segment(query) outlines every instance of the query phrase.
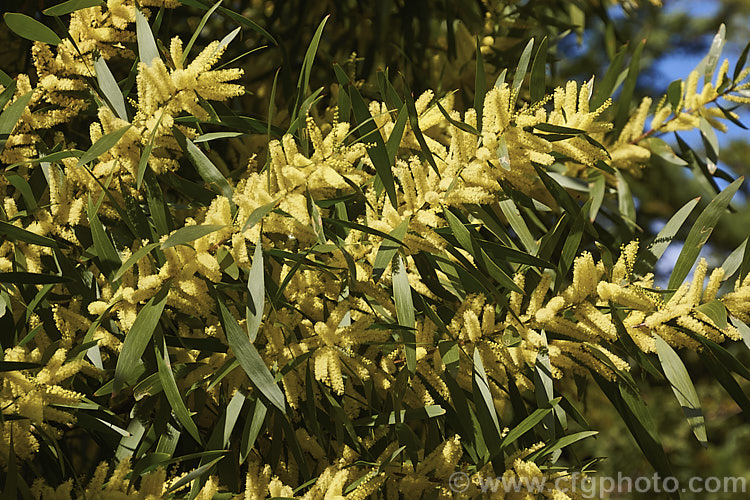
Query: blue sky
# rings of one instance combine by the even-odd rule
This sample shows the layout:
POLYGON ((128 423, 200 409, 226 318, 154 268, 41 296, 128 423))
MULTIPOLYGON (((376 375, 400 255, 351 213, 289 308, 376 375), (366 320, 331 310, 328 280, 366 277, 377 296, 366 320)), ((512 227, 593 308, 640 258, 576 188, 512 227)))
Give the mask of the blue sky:
MULTIPOLYGON (((675 52, 664 55, 653 63, 653 67, 656 71, 652 78, 651 86, 665 90, 674 79, 685 79, 704 57, 704 53, 675 52)), ((717 0, 664 0, 664 9, 669 12, 686 12, 695 17, 714 17, 720 8, 717 0)), ((681 242, 673 242, 656 265, 656 284, 664 288, 682 248, 681 242)), ((735 138, 748 138, 748 131, 728 122, 729 129, 727 133, 717 132, 720 148, 735 138)), ((728 41, 722 52, 720 62, 727 58, 730 62, 730 75, 743 46, 728 41)), ((699 152, 703 150, 701 137, 698 131, 680 132, 681 137, 699 152)), ((725 256, 717 255, 708 244, 704 247, 701 256, 706 257, 711 267, 721 265, 725 256)), ((572 57, 583 52, 588 41, 584 38, 584 46, 580 47, 575 41, 575 35, 570 35, 570 45, 565 47, 565 51, 572 57)), ((609 13, 612 18, 626 18, 621 6, 617 5, 610 8, 609 13)), ((750 127, 750 111, 746 105, 741 112, 738 110, 742 122, 750 127)), ((666 221, 652 225, 651 230, 657 233, 666 221)), ((710 45, 713 34, 706 35, 706 48, 710 45)), ((664 139, 671 143, 675 142, 671 135, 665 135, 664 139)), ((729 183, 719 180, 718 184, 722 189, 729 183)), ((731 39, 732 32, 726 34, 731 39)), ((690 35, 685 33, 686 40, 690 35)), ((723 167, 720 160, 719 167, 723 167)), ((655 99, 660 98, 656 94, 655 99)), ((687 279, 692 279, 692 275, 687 279)))

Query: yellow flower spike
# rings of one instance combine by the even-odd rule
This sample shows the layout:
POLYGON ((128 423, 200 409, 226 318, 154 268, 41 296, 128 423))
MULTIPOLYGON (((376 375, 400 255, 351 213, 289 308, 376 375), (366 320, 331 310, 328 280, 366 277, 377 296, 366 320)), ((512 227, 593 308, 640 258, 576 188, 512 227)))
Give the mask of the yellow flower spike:
POLYGON ((566 303, 564 298, 560 296, 556 296, 551 299, 546 305, 545 307, 536 312, 535 317, 537 322, 544 323, 552 320, 557 313, 564 307, 566 303))

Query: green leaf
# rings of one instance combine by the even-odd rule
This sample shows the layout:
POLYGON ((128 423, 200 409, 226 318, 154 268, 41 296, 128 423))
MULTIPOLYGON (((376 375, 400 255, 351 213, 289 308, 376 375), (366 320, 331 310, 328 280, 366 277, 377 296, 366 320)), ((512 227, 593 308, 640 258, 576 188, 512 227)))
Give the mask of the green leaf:
POLYGON ((154 348, 157 361, 159 377, 161 382, 162 387, 169 403, 177 419, 194 439, 200 444, 202 443, 198 429, 187 408, 178 389, 169 358, 167 347, 161 334, 154 344, 154 348))
POLYGON ((146 196, 148 205, 153 223, 157 231, 159 236, 167 235, 173 230, 173 223, 170 210, 164 198, 163 193, 156 177, 153 171, 147 170, 144 176, 146 191, 146 196))
POLYGON ((254 405, 251 418, 248 418, 245 422, 241 438, 240 451, 240 463, 244 463, 245 460, 250 453, 258 436, 263 428, 263 424, 267 413, 267 408, 260 399, 256 399, 254 405))
POLYGON ((499 206, 503 214, 506 218, 514 231, 527 251, 536 254, 538 250, 539 246, 529 229, 516 204, 510 199, 499 201, 499 206))
POLYGON ((616 384, 605 379, 597 374, 593 374, 593 378, 601 388, 604 395, 610 400, 628 428, 646 457, 657 472, 666 477, 673 475, 667 456, 659 439, 659 435, 652 417, 640 394, 634 394, 621 384, 616 384))
POLYGON ((520 57, 518 65, 515 72, 511 89, 512 93, 511 96, 511 105, 514 105, 527 72, 533 49, 534 43, 534 38, 531 38, 525 47, 520 57))
POLYGON ((442 106, 437 100, 436 105, 447 121, 462 131, 467 132, 473 135, 477 136, 481 135, 479 131, 473 127, 467 124, 451 118, 447 111, 442 106))
POLYGON ((416 371, 416 335, 414 329, 416 325, 415 320, 415 311, 412 300, 412 294, 405 265, 401 257, 398 253, 393 259, 392 268, 393 269, 392 276, 394 299, 398 320, 398 324, 407 328, 398 333, 404 337, 404 345, 407 367, 410 373, 414 374, 416 371))
POLYGON ((384 187, 393 207, 398 206, 394 179, 389 158, 389 154, 382 136, 376 125, 364 100, 354 85, 350 85, 348 91, 351 102, 352 109, 357 124, 360 129, 360 137, 366 137, 367 142, 374 142, 376 146, 367 149, 368 154, 384 187))
POLYGON ((219 0, 205 13, 187 44, 186 45, 183 51, 182 63, 184 63, 197 38, 200 34, 206 23, 215 10, 219 7, 223 0, 219 0))
POLYGON ((118 84, 108 67, 105 60, 100 55, 94 63, 94 67, 99 85, 110 107, 116 114, 120 118, 125 121, 128 121, 127 113, 123 96, 118 84))
POLYGON ((618 210, 630 227, 635 227, 636 221, 636 213, 635 206, 629 185, 618 168, 616 171, 618 202, 618 210))
POLYGON ((393 166, 402 139, 408 117, 408 110, 405 104, 399 112, 395 123, 386 143, 386 147, 389 159, 389 164, 393 166))
POLYGON ((700 198, 694 198, 688 202, 679 210, 674 214, 657 235, 649 246, 644 251, 649 253, 643 258, 637 258, 636 269, 645 268, 647 264, 649 270, 653 269, 654 265, 662 256, 688 217, 700 200, 700 198))
POLYGON ((667 95, 668 101, 671 106, 673 112, 677 112, 682 97, 683 87, 682 89, 683 82, 680 78, 671 82, 667 90, 667 95))
POLYGON ((18 98, 7 107, 0 115, 0 153, 4 148, 9 135, 13 132, 21 116, 28 105, 33 95, 33 91, 31 91, 18 98))
POLYGON ((746 419, 750 412, 750 400, 732 375, 723 363, 712 352, 699 356, 716 380, 720 383, 742 410, 746 419))
POLYGON ((96 6, 101 6, 105 5, 105 2, 101 0, 70 0, 46 9, 41 12, 48 16, 62 16, 83 9, 96 6))
POLYGON ((73 280, 67 277, 48 274, 23 272, 0 272, 0 283, 23 284, 37 284, 60 283, 69 282, 73 280))
MULTIPOLYGON (((389 264, 392 260, 401 245, 395 243, 391 240, 384 239, 379 248, 373 265, 372 278, 374 282, 378 281, 389 264)), ((403 222, 390 233, 391 237, 402 242, 406 234, 410 220, 411 219, 407 217, 403 222)))
POLYGON ((98 216, 96 209, 90 198, 89 199, 88 208, 87 212, 95 251, 104 272, 109 278, 121 265, 121 259, 98 216))
POLYGON ((504 135, 498 138, 498 147, 496 153, 501 166, 504 170, 510 171, 511 169, 510 158, 506 140, 504 135))
POLYGON ((490 417, 491 425, 488 429, 482 429, 485 433, 485 442, 498 453, 502 448, 500 437, 502 431, 492 395, 490 390, 489 381, 484 369, 479 349, 474 349, 473 356, 473 382, 472 387, 474 391, 474 402, 480 415, 483 413, 490 417), (496 443, 489 443, 490 438, 496 443))
POLYGON ((34 369, 43 367, 38 363, 25 362, 5 361, 0 360, 0 372, 17 371, 29 369, 34 369))
POLYGON ((194 139, 193 142, 196 143, 207 142, 213 140, 225 138, 232 138, 241 136, 246 134, 243 132, 213 132, 209 133, 203 134, 194 139))
POLYGON ((177 481, 169 487, 168 492, 176 491, 183 486, 198 478, 208 471, 216 464, 220 461, 223 460, 224 456, 216 458, 205 464, 198 467, 182 477, 177 481))
POLYGON ((570 135, 571 137, 583 134, 585 134, 584 130, 568 127, 546 123, 539 123, 532 128, 545 132, 566 135, 570 135))
POLYGON ((627 76, 623 85, 623 88, 617 102, 616 113, 614 123, 614 128, 612 133, 614 137, 618 137, 629 117, 630 113, 630 106, 632 102, 639 70, 640 60, 643 49, 645 45, 645 40, 641 43, 637 44, 630 62, 627 76))
POLYGON ((418 123, 418 114, 415 105, 414 100, 405 77, 402 76, 402 80, 405 90, 405 102, 409 112, 410 126, 420 146, 422 152, 425 156, 432 169, 439 175, 439 170, 432 154, 425 140, 418 123))
POLYGON ((699 73, 703 73, 704 77, 704 84, 710 83, 726 41, 726 28, 723 22, 713 39, 708 53, 701 61, 696 69, 699 73))
POLYGON ((59 45, 62 41, 60 38, 53 30, 36 20, 24 14, 11 12, 4 15, 5 22, 9 29, 23 38, 34 41, 37 41, 53 45, 59 45))
POLYGON ((140 9, 136 7, 135 17, 137 44, 138 42, 139 60, 150 67, 154 59, 159 59, 160 57, 153 33, 146 18, 140 9))
POLYGON ((0 235, 6 236, 10 241, 21 241, 27 243, 54 248, 58 247, 58 243, 54 240, 37 234, 16 226, 7 222, 0 221, 0 235))
POLYGON ((702 248, 707 241, 719 219, 742 183, 745 178, 741 177, 727 187, 712 200, 697 219, 686 239, 681 252, 674 266, 668 285, 668 289, 676 289, 681 285, 689 273, 702 248))
POLYGON ((251 213, 242 228, 241 233, 243 233, 247 230, 255 226, 259 222, 275 207, 279 200, 277 200, 270 202, 255 209, 251 213))
POLYGON ((13 433, 13 426, 9 425, 10 430, 9 435, 9 439, 7 465, 6 478, 4 481, 1 500, 14 500, 18 498, 18 484, 19 472, 17 464, 17 460, 15 451, 13 433))
POLYGON ((283 413, 286 414, 286 409, 284 395, 277 385, 273 376, 255 347, 251 342, 247 334, 242 330, 237 321, 231 314, 222 301, 217 298, 221 323, 229 344, 236 358, 252 383, 263 396, 283 413))
POLYGON ((676 155, 673 149, 663 140, 659 138, 652 137, 645 141, 651 151, 651 153, 657 155, 662 160, 671 166, 683 167, 688 165, 688 162, 676 155))
POLYGON ((115 146, 129 129, 130 129, 131 125, 126 126, 100 137, 79 159, 77 166, 81 166, 86 164, 97 158, 111 149, 115 146))
POLYGON ((606 180, 603 174, 598 171, 590 172, 588 177, 591 203, 589 207, 589 218, 591 222, 594 222, 601 206, 606 190, 606 180))
POLYGON ((324 27, 331 14, 329 14, 321 21, 308 47, 303 60, 297 86, 297 95, 290 122, 294 122, 297 117, 302 115, 300 112, 302 107, 301 105, 307 92, 310 76, 324 27))
POLYGON ((547 46, 548 44, 547 37, 545 36, 536 52, 532 65, 530 81, 530 102, 535 103, 542 100, 544 97, 546 89, 545 76, 546 78, 546 66, 547 46))
POLYGON ((205 182, 214 190, 220 194, 223 194, 229 201, 231 206, 235 207, 233 200, 233 191, 232 187, 227 180, 218 169, 200 149, 177 128, 174 126, 173 131, 175 138, 180 146, 205 182))
POLYGON ((543 448, 531 454, 524 459, 528 461, 536 461, 554 452, 581 440, 586 439, 600 433, 597 431, 582 431, 580 432, 568 435, 553 441, 548 444, 543 448))
POLYGON ((261 244, 262 238, 259 237, 254 253, 252 263, 248 277, 247 289, 249 293, 248 300, 248 305, 246 309, 247 326, 250 342, 254 342, 257 336, 264 312, 265 286, 263 253, 261 244))
POLYGON ((733 74, 733 81, 736 81, 739 75, 743 70, 749 54, 750 52, 750 42, 749 40, 743 49, 737 61, 733 74))
POLYGON ((548 408, 538 408, 515 427, 509 431, 507 435, 503 439, 502 444, 502 448, 505 448, 517 440, 524 434, 532 429, 553 411, 555 406, 560 401, 560 397, 550 400, 548 408))
POLYGON ((6 88, 0 94, 0 110, 4 109, 7 103, 12 99, 15 94, 17 89, 17 85, 15 80, 11 80, 7 84, 3 84, 6 88))
POLYGON ((709 161, 708 170, 711 175, 712 175, 716 172, 720 149, 719 148, 719 142, 715 131, 705 118, 701 115, 699 125, 702 141, 704 145, 707 159, 709 161))
POLYGON ((160 243, 151 243, 147 245, 142 247, 133 253, 120 267, 116 272, 112 278, 112 281, 119 281, 120 279, 128 269, 130 269, 136 262, 149 253, 155 248, 159 247, 160 243))
POLYGON ((193 225, 191 226, 185 226, 175 231, 161 244, 160 248, 163 250, 172 247, 186 244, 214 232, 227 227, 224 225, 193 225))
POLYGON ((590 109, 594 110, 598 108, 615 92, 618 79, 622 69, 627 47, 622 47, 614 57, 603 78, 597 85, 590 103, 590 109))
POLYGON ((658 335, 654 335, 657 353, 666 377, 672 386, 673 391, 679 402, 696 438, 703 446, 707 448, 707 439, 704 419, 699 399, 692 382, 683 363, 673 348, 658 335))
POLYGON ((115 368, 113 391, 116 394, 137 370, 142 356, 162 315, 168 297, 171 281, 167 281, 158 292, 153 296, 139 312, 131 328, 126 334, 115 368))
MULTIPOLYGON (((260 34, 272 42, 273 44, 278 46, 278 43, 273 36, 259 25, 250 19, 244 16, 224 7, 219 7, 219 13, 231 19, 235 22, 260 34)), ((205 10, 211 7, 211 3, 202 0, 179 0, 181 4, 190 6, 205 10)))
POLYGON ((75 149, 73 150, 61 151, 37 158, 29 159, 15 163, 9 166, 8 169, 14 168, 14 167, 27 164, 44 163, 56 163, 63 159, 73 157, 80 158, 83 154, 85 152, 75 149))
POLYGON ((728 325, 727 320, 727 311, 722 301, 715 299, 700 305, 695 308, 695 309, 706 315, 718 328, 723 330, 727 328, 728 325))
POLYGON ((37 202, 32 189, 25 177, 14 172, 10 172, 6 171, 5 174, 8 181, 15 189, 16 191, 20 193, 25 203, 27 212, 31 212, 37 209, 37 202))

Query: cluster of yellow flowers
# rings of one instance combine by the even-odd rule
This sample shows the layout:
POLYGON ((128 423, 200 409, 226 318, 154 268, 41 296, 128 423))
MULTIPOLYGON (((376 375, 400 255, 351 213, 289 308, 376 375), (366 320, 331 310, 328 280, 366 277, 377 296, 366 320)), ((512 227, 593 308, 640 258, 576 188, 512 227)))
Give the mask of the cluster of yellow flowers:
MULTIPOLYGON (((567 278, 517 267, 507 306, 490 294, 463 291, 458 274, 486 260, 482 251, 454 247, 450 208, 496 204, 509 187, 555 211, 559 208, 534 167, 561 165, 574 177, 603 161, 633 171, 648 159, 649 151, 640 145, 651 102, 644 99, 615 142, 607 142, 612 125, 601 117, 611 102, 589 109, 591 87, 571 81, 540 103, 517 105, 516 91, 502 82, 485 95, 480 131, 476 110, 455 111, 451 95, 435 103, 430 91, 415 101, 418 123, 435 164, 415 154, 422 137, 407 123, 394 159, 395 201, 379 188, 368 145, 351 142, 349 122, 320 123, 308 117, 304 133, 312 147, 306 155, 291 134, 270 142, 265 170, 252 158, 230 197, 222 195, 176 222, 175 227, 211 226, 212 230, 186 244, 166 246, 171 233, 112 246, 118 264, 129 263, 114 274, 102 271, 74 229, 93 224, 84 214, 86 199, 110 220, 118 220, 125 195, 143 199, 136 186, 142 155, 150 151, 149 168, 159 175, 170 175, 182 154, 172 128, 193 139, 196 131, 174 121, 182 113, 209 120, 199 99, 222 101, 243 93, 240 69, 212 70, 227 46, 213 41, 186 65, 181 40, 172 39, 168 60, 139 61, 132 119, 103 104, 90 128, 91 142, 128 127, 118 141, 89 167, 67 157, 48 169, 49 205, 21 215, 8 180, 0 184, 6 223, 41 237, 57 237, 71 245, 62 249, 6 240, 0 246, 0 272, 16 271, 21 253, 28 273, 45 273, 59 253, 81 261, 96 297, 87 301, 58 283, 49 289, 66 300, 50 299, 60 343, 34 313, 25 318, 30 331, 39 328, 29 346, 6 349, 3 361, 36 363, 38 368, 0 372, 2 413, 22 417, 2 423, 0 461, 9 457, 11 438, 18 457, 29 460, 37 448, 35 433, 55 433, 49 422, 73 424, 70 411, 85 397, 61 385, 77 373, 105 376, 106 372, 69 351, 87 339, 104 348, 98 361, 112 367, 146 302, 169 286, 164 315, 180 338, 228 341, 210 289, 235 267, 244 270, 262 263, 247 252, 256 245, 278 258, 266 259, 265 271, 279 287, 275 294, 281 300, 256 313, 264 318, 253 341, 266 365, 281 380, 288 405, 295 411, 322 402, 323 395, 306 385, 310 379, 339 397, 347 419, 356 420, 372 412, 359 389, 365 385, 387 400, 409 358, 405 343, 384 325, 394 325, 399 315, 395 287, 398 272, 404 271, 410 290, 437 302, 436 282, 455 301, 455 314, 444 325, 439 317, 417 316, 413 326, 416 373, 403 390, 403 402, 413 409, 455 400, 445 380, 450 369, 438 343, 448 340, 461 347, 453 376, 461 389, 471 392, 477 355, 485 368, 494 406, 501 412, 510 401, 504 388, 512 378, 521 390, 534 390, 529 368, 543 351, 549 354, 553 377, 594 371, 611 380, 629 367, 626 361, 603 346, 627 334, 643 352, 655 352, 655 334, 676 347, 699 348, 695 335, 717 342, 741 338, 735 326, 718 324, 700 306, 716 301, 738 320, 750 322, 750 277, 737 281, 735 291, 717 297, 724 270, 713 270, 704 289, 707 265, 701 261, 692 280, 663 301, 651 277, 632 274, 639 242, 627 243, 611 270, 586 251, 574 260, 572 283, 558 294, 549 292, 553 281, 567 278), (343 203, 319 203, 346 196, 359 197, 363 210, 350 222, 343 203), (389 251, 383 234, 399 234, 398 269, 381 257, 389 251), (325 232, 322 220, 347 221, 341 233, 325 232), (427 253, 438 263, 428 276, 420 263, 427 253), (114 178, 124 189, 104 192, 114 178), (614 313, 623 310, 621 329, 614 313)), ((103 58, 133 56, 123 43, 133 41, 134 2, 110 0, 106 6, 79 10, 71 16, 71 36, 53 52, 46 44, 33 45, 39 85, 0 157, 6 163, 35 159, 40 138, 34 131, 69 122, 90 102, 72 91, 87 90, 96 52, 103 58)), ((361 464, 359 455, 341 440, 333 440, 326 449, 301 428, 296 434, 302 448, 315 462, 315 480, 301 499, 361 499, 383 487, 390 498, 436 490, 440 499, 453 496, 446 486, 451 473, 464 467, 459 436, 450 437, 417 463, 387 464, 398 446, 391 444, 377 458, 380 468, 361 464)), ((183 395, 201 387, 214 407, 251 384, 239 366, 216 378, 237 354, 168 346, 169 360, 190 367, 176 382, 183 395)), ((679 111, 661 103, 652 121, 652 131, 697 127, 699 114, 719 129, 718 114, 708 108, 727 73, 724 64, 715 83, 696 93, 697 76, 690 75, 679 111)), ((292 455, 275 470, 251 458, 243 498, 294 497, 302 475, 292 455)), ((126 498, 129 461, 123 460, 107 480, 108 466, 100 465, 82 498, 126 498)), ((161 498, 178 480, 159 470, 141 478, 141 498, 161 498)), ((374 102, 368 106, 383 140, 391 144, 398 122, 386 103, 374 102)), ((523 460, 534 448, 506 459, 507 474, 529 478, 542 474, 535 463, 523 460)), ((28 303, 18 287, 6 287, 15 324, 23 323, 28 303)), ((69 498, 72 483, 53 488, 40 483, 34 488, 38 498, 69 498)), ((246 292, 227 286, 230 314, 242 318, 246 292)), ((212 498, 220 484, 211 477, 197 498, 212 498)), ((32 90, 27 76, 19 75, 15 99, 32 90)), ((369 446, 386 435, 381 427, 356 445, 369 446)), ((209 415, 206 427, 214 426, 215 415, 209 415)))

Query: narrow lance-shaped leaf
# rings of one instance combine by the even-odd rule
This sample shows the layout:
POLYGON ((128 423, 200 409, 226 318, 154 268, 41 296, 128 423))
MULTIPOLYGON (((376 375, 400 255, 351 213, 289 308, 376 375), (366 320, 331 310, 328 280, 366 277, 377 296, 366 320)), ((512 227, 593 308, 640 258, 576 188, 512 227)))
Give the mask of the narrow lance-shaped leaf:
POLYGON ((100 56, 94 63, 94 67, 99 85, 106 99, 119 118, 128 121, 124 98, 121 91, 114 77, 108 67, 105 60, 100 56))
POLYGON ((223 225, 192 225, 190 226, 185 226, 177 230, 173 233, 162 243, 160 248, 163 250, 172 247, 189 243, 195 240, 219 230, 227 227, 223 225))
POLYGON ((102 0, 70 0, 46 9, 41 12, 48 16, 62 16, 83 9, 95 6, 100 6, 106 3, 102 0))
POLYGON ((4 15, 5 22, 9 29, 18 35, 29 40, 42 42, 52 45, 59 45, 62 41, 60 38, 53 30, 36 20, 24 14, 12 12, 4 15))
POLYGON ((733 76, 732 80, 736 81, 742 70, 743 70, 749 54, 750 52, 750 41, 748 41, 737 60, 735 68, 733 72, 733 76))
POLYGON ((389 160, 389 164, 393 165, 402 139, 408 117, 408 111, 405 104, 399 112, 394 126, 388 139, 386 144, 389 160))
POLYGON ((18 98, 5 109, 0 116, 0 153, 3 150, 7 141, 8 137, 13 131, 20 118, 31 99, 33 95, 33 91, 31 91, 18 98))
POLYGON ((0 95, 0 110, 4 109, 7 103, 12 99, 16 92, 17 88, 17 84, 15 80, 11 80, 7 83, 2 83, 5 88, 0 95))
POLYGON ((137 368, 140 360, 162 315, 168 296, 171 282, 169 281, 162 286, 158 293, 148 301, 138 314, 132 326, 126 335, 115 369, 113 393, 117 393, 123 386, 125 381, 129 379, 137 368))
POLYGON ((199 174, 210 187, 225 196, 229 201, 231 206, 235 207, 233 200, 233 189, 227 180, 205 154, 176 127, 172 129, 176 140, 185 153, 188 158, 195 167, 199 174))
POLYGON ((129 129, 130 129, 131 125, 126 126, 100 137, 79 159, 78 166, 85 165, 108 151, 115 146, 129 129))
POLYGON ((406 269, 401 255, 397 254, 394 259, 392 265, 394 299, 397 313, 398 323, 405 328, 399 332, 404 340, 404 345, 407 367, 410 373, 414 374, 416 370, 416 335, 414 329, 416 325, 414 308, 412 300, 411 288, 409 283, 406 269))
POLYGON ((622 47, 610 64, 603 78, 597 85, 590 103, 590 109, 597 109, 614 93, 616 84, 621 71, 624 58, 626 54, 626 47, 622 47))
POLYGON ((218 301, 220 320, 229 344, 238 362, 254 386, 268 401, 279 409, 282 413, 286 413, 286 409, 284 396, 261 356, 246 334, 221 300, 218 301))
POLYGON ((263 427, 267 411, 266 407, 260 399, 256 399, 251 414, 251 418, 246 419, 242 434, 240 444, 240 464, 244 463, 263 427))
MULTIPOLYGON (((400 246, 391 240, 384 239, 379 247, 373 266, 372 278, 376 282, 380 279, 387 266, 392 260, 400 246)), ((403 241, 407 231, 410 219, 406 218, 400 225, 393 230, 390 234, 394 239, 403 241)))
POLYGON ((641 268, 647 265, 649 269, 653 269, 654 264, 660 259, 688 217, 700 200, 700 198, 694 198, 688 202, 673 215, 654 239, 652 244, 647 247, 644 251, 648 253, 646 257, 637 259, 636 270, 640 272, 641 268))
POLYGON ((325 25, 330 15, 327 15, 320 23, 309 45, 304 58, 301 71, 299 76, 297 88, 298 93, 292 115, 292 123, 298 115, 300 108, 300 104, 303 100, 309 84, 310 75, 315 57, 325 25))
POLYGON ((397 207, 398 203, 396 193, 394 177, 392 171, 388 151, 382 136, 376 125, 364 100, 357 89, 350 84, 348 91, 354 116, 359 127, 361 137, 365 137, 366 142, 375 142, 375 147, 368 148, 368 154, 384 187, 392 206, 397 207))
POLYGON ((485 441, 490 449, 497 453, 501 451, 501 428, 494 403, 494 400, 490 391, 489 380, 484 369, 480 353, 478 349, 474 349, 473 356, 473 378, 474 400, 481 423, 482 415, 489 415, 491 424, 484 425, 483 429, 485 433, 485 441))
POLYGON ((193 34, 183 50, 183 54, 182 61, 184 63, 188 56, 190 51, 205 25, 208 20, 215 10, 219 7, 223 0, 218 0, 204 15, 196 28, 193 33, 193 34))
POLYGON ((696 260, 703 246, 707 241, 719 219, 742 183, 744 178, 740 177, 726 188, 713 199, 697 219, 686 239, 681 252, 675 264, 667 287, 674 290, 682 284, 696 260))
POLYGON ((704 77, 704 84, 710 82, 719 60, 722 51, 726 41, 726 27, 724 23, 722 23, 713 39, 708 53, 701 61, 696 69, 699 73, 703 73, 704 77))
POLYGON ((0 221, 0 235, 7 237, 14 242, 16 240, 28 243, 48 247, 58 247, 58 243, 54 240, 37 234, 3 221, 0 221))
POLYGON ((531 38, 522 52, 514 77, 511 89, 512 91, 512 104, 514 104, 522 84, 527 72, 533 49, 534 43, 534 38, 531 38))
POLYGON ((247 288, 249 293, 248 304, 246 308, 247 326, 249 338, 251 342, 255 341, 262 319, 264 308, 264 296, 265 292, 264 271, 264 265, 261 242, 261 238, 259 237, 254 253, 251 267, 248 278, 247 288))
POLYGON ((152 32, 147 19, 145 17, 139 8, 136 8, 135 16, 136 32, 140 61, 149 66, 151 65, 154 59, 160 58, 157 46, 152 32))
POLYGON ((657 353, 665 374, 671 385, 673 391, 679 402, 696 438, 706 448, 707 440, 705 422, 699 399, 692 382, 684 365, 674 349, 658 335, 654 335, 657 353))
POLYGON ((200 444, 202 444, 199 432, 195 423, 191 417, 179 391, 170 362, 166 344, 162 335, 160 333, 158 341, 154 346, 157 361, 159 378, 165 394, 170 405, 177 419, 194 439, 200 444))
POLYGON ((67 277, 41 273, 17 272, 0 272, 0 283, 25 284, 38 284, 63 283, 72 281, 72 279, 67 277))
POLYGON ((548 42, 546 37, 545 37, 538 48, 532 64, 530 80, 530 100, 532 104, 543 99, 545 94, 546 88, 545 80, 547 48, 548 42))
POLYGON ((560 398, 555 398, 549 402, 549 407, 537 409, 533 412, 507 434, 502 442, 502 449, 514 442, 524 434, 532 429, 553 411, 555 407, 560 400, 560 398))
POLYGON ((89 223, 95 250, 103 271, 111 278, 112 274, 122 265, 120 257, 111 240, 104 226, 97 215, 96 207, 89 196, 88 213, 89 223))

